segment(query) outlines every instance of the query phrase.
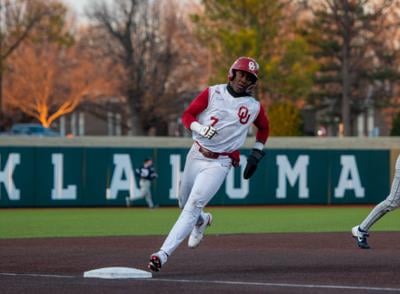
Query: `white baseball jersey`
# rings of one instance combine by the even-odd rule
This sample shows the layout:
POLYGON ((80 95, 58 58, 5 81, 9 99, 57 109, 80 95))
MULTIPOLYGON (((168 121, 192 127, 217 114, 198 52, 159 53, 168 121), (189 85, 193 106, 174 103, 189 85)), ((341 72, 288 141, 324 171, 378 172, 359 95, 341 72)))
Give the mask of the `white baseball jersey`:
POLYGON ((202 146, 214 152, 232 152, 239 149, 245 142, 249 128, 257 117, 260 110, 260 103, 254 98, 250 96, 238 97, 234 97, 229 93, 225 84, 222 84, 209 87, 209 97, 208 106, 197 118, 199 122, 204 125, 211 125, 217 130, 217 134, 212 141, 193 131, 193 139, 198 142, 202 146))

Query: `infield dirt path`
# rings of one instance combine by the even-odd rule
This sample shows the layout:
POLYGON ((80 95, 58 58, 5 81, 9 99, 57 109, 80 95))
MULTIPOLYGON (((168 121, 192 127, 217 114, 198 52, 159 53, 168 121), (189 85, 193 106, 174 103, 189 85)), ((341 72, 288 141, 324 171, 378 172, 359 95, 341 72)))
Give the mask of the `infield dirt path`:
POLYGON ((372 250, 361 250, 357 248, 349 233, 263 234, 207 236, 198 249, 188 249, 184 243, 169 260, 159 273, 154 274, 152 279, 142 280, 111 280, 83 278, 83 271, 104 267, 123 266, 146 270, 148 256, 160 246, 164 237, 57 238, 51 239, 20 239, 0 240, 0 293, 178 293, 400 293, 400 232, 375 232, 370 239, 372 250))

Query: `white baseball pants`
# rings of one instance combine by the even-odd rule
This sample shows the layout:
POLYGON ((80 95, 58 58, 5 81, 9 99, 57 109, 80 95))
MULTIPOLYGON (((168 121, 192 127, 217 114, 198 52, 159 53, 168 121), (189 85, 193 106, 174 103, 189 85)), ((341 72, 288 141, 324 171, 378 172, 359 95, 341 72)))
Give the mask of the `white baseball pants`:
POLYGON ((202 214, 204 214, 203 209, 217 192, 224 181, 232 165, 231 160, 228 156, 221 156, 216 159, 205 158, 198 150, 198 145, 194 144, 187 155, 184 170, 180 187, 179 199, 179 205, 182 209, 181 214, 168 235, 161 248, 161 250, 171 255, 176 249, 190 234, 197 222, 203 222, 202 214))
POLYGON ((397 157, 395 168, 395 174, 392 182, 390 194, 387 197, 387 198, 374 207, 374 208, 363 221, 360 225, 360 228, 363 230, 368 231, 372 225, 378 221, 382 217, 387 213, 399 207, 400 205, 400 156, 397 157))

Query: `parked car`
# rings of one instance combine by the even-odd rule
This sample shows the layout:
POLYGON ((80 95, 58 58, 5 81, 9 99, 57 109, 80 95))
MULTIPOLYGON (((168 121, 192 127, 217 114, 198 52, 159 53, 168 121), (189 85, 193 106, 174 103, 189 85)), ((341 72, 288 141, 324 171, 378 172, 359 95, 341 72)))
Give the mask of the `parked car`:
POLYGON ((24 136, 28 136, 49 137, 57 137, 61 135, 56 131, 45 127, 40 124, 34 123, 19 123, 13 125, 7 135, 24 136))

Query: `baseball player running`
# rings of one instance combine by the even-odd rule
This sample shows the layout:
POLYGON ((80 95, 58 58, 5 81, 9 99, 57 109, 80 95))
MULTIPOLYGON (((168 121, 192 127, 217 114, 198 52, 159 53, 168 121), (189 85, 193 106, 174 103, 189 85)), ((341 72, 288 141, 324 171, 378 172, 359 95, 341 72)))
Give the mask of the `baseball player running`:
POLYGON ((253 123, 257 128, 256 141, 248 158, 243 177, 248 180, 255 171, 258 163, 264 155, 263 147, 267 140, 269 132, 269 123, 262 106, 256 99, 251 96, 251 92, 257 83, 259 66, 254 59, 247 57, 240 57, 231 66, 228 73, 228 84, 221 84, 212 86, 206 89, 197 96, 183 113, 182 120, 185 127, 191 130, 194 142, 187 155, 178 198, 181 213, 158 252, 151 254, 148 268, 153 271, 158 272, 179 245, 189 236, 188 243, 189 248, 196 248, 202 240, 206 227, 211 225, 212 215, 203 211, 204 208, 216 193, 222 184, 232 166, 238 166, 240 158, 239 148, 244 144, 249 128, 253 123))
MULTIPOLYGON (((151 191, 151 185, 152 181, 158 177, 154 167, 152 158, 147 158, 143 160, 143 165, 139 168, 135 168, 135 173, 140 179, 139 184, 140 188, 140 192, 137 198, 144 198, 149 208, 153 208, 157 207, 154 204, 151 191)), ((126 199, 126 203, 129 208, 132 199, 128 196, 126 199)))
POLYGON ((376 205, 373 209, 368 215, 362 222, 361 224, 356 226, 352 228, 352 234, 356 241, 359 248, 364 249, 369 249, 370 247, 367 241, 367 237, 369 237, 369 229, 382 217, 387 213, 399 207, 400 205, 400 154, 397 158, 395 166, 395 173, 394 178, 392 182, 391 189, 390 193, 385 200, 376 205))

